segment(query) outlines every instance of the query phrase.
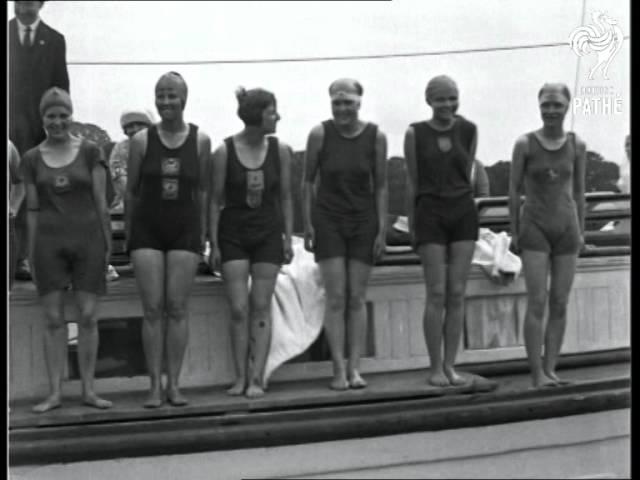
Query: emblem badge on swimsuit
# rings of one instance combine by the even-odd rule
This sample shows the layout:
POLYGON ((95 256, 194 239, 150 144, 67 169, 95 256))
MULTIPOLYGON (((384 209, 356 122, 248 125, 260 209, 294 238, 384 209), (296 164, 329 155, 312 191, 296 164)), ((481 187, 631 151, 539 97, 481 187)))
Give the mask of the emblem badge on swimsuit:
POLYGON ((246 200, 248 206, 252 208, 258 208, 262 203, 262 198, 264 190, 264 172, 260 170, 246 172, 247 195, 246 200))
POLYGON ((178 176, 180 172, 180 158, 163 158, 161 164, 161 172, 163 176, 178 176))
POLYGON ((450 137, 448 136, 438 136, 437 139, 438 147, 441 151, 445 153, 450 151, 452 148, 452 142, 450 137))
POLYGON ((175 200, 178 198, 179 188, 178 179, 174 178, 162 178, 162 200, 175 200))
POLYGON ((55 193, 63 193, 67 192, 71 190, 71 183, 69 177, 66 175, 63 174, 54 176, 54 185, 53 185, 55 193))

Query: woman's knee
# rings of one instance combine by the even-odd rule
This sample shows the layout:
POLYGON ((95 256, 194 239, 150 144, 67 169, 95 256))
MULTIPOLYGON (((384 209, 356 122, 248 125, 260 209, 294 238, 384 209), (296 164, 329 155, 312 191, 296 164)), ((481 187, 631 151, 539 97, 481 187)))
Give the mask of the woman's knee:
POLYGON ((45 328, 50 331, 54 332, 65 327, 65 323, 64 318, 59 309, 55 309, 45 310, 45 328))
POLYGON ((564 317, 566 316, 568 301, 568 297, 564 296, 556 295, 551 294, 549 300, 549 305, 550 317, 564 317))
POLYGON ((447 308, 458 308, 464 306, 465 294, 465 285, 464 284, 460 285, 456 285, 449 288, 446 294, 446 304, 447 308))
POLYGON ((264 317, 268 317, 270 313, 271 303, 270 298, 262 298, 260 299, 252 298, 250 302, 250 306, 251 312, 254 317, 258 317, 262 318, 264 317))
POLYGON ((188 313, 187 302, 177 301, 168 301, 166 307, 166 314, 168 319, 172 321, 180 321, 187 318, 188 313))
POLYGON ((348 307, 350 311, 359 311, 365 307, 366 300, 364 295, 358 294, 350 294, 348 301, 348 307))
POLYGON ((444 286, 435 286, 427 289, 427 304, 429 307, 441 309, 445 306, 446 295, 444 286))
POLYGON ((230 301, 230 308, 231 318, 233 322, 239 323, 244 322, 247 320, 249 313, 249 305, 247 301, 230 301))
POLYGON ((527 311, 535 317, 541 319, 544 315, 546 306, 547 296, 546 292, 541 292, 535 293, 529 292, 527 299, 527 311))
POLYGON ((164 316, 164 306, 158 304, 143 305, 144 319, 145 323, 154 324, 161 322, 164 316))
POLYGON ((346 295, 342 292, 333 292, 326 295, 326 309, 332 312, 344 312, 346 305, 346 295))

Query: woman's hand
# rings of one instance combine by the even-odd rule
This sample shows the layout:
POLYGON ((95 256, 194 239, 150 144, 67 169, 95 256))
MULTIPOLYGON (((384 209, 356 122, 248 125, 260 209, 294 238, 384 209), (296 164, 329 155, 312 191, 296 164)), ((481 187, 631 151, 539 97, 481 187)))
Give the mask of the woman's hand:
POLYGON ((374 260, 376 261, 380 259, 383 255, 385 251, 386 243, 386 235, 384 231, 380 231, 377 235, 374 241, 373 250, 374 260))
POLYGON ((520 234, 516 233, 512 235, 511 240, 510 247, 511 251, 517 255, 521 254, 518 239, 520 234))
POLYGON ((287 264, 291 263, 292 260, 294 256, 294 252, 293 251, 291 238, 285 238, 283 242, 284 254, 284 263, 287 264))
POLYGON ((315 248, 315 231, 313 226, 306 226, 304 234, 304 249, 310 252, 313 253, 315 248))
POLYGON ((408 221, 409 235, 410 243, 415 252, 416 251, 417 251, 418 246, 415 231, 415 225, 414 216, 409 214, 408 221))
POLYGON ((107 245, 105 253, 105 272, 106 270, 110 264, 112 249, 111 245, 107 245))

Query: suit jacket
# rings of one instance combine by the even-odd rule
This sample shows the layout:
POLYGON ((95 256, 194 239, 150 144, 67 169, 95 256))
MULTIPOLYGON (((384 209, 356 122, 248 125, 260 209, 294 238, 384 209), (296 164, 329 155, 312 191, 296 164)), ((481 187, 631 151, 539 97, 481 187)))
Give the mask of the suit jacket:
POLYGON ((39 111, 39 103, 44 92, 54 86, 64 89, 69 91, 69 79, 66 60, 66 45, 64 36, 41 21, 38 26, 32 47, 28 49, 21 45, 18 30, 17 20, 13 18, 9 23, 9 121, 10 138, 14 143, 21 155, 44 140, 45 136, 39 111))

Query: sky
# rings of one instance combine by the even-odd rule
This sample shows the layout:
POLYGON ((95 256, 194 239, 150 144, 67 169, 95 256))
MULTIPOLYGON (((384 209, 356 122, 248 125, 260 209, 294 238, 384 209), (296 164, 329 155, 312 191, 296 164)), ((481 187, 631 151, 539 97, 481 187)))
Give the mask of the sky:
MULTIPOLYGON (((355 77, 365 87, 360 118, 377 123, 388 138, 389 156, 402 155, 403 136, 409 123, 430 118, 431 111, 424 101, 424 88, 430 77, 446 73, 457 82, 460 92, 460 114, 477 124, 479 133, 477 157, 488 165, 510 158, 516 137, 541 126, 536 94, 544 82, 552 81, 566 82, 578 102, 566 119, 565 128, 575 130, 587 143, 588 148, 602 154, 608 161, 623 162, 625 136, 630 130, 630 41, 626 39, 609 67, 609 79, 588 79, 588 69, 596 63, 595 54, 578 57, 568 44, 569 35, 578 26, 592 24, 592 11, 604 11, 617 22, 625 36, 630 35, 630 5, 624 0, 397 0, 368 2, 267 2, 224 2, 46 1, 41 12, 42 20, 65 35, 75 120, 100 125, 114 141, 125 138, 118 122, 123 109, 144 108, 154 112, 154 85, 160 75, 170 69, 181 73, 190 87, 184 119, 200 126, 211 137, 214 146, 243 127, 236 114, 237 104, 234 93, 238 86, 267 88, 275 93, 281 118, 276 135, 297 150, 303 150, 311 128, 331 116, 328 86, 337 77, 355 77), (415 53, 545 44, 564 43, 553 47, 423 56, 331 61, 190 65, 177 65, 171 62, 321 57, 415 53), (83 62, 165 62, 161 65, 87 65, 83 62), (606 101, 612 106, 610 114, 602 111, 596 103, 606 101)), ((13 2, 8 3, 9 18, 13 17, 13 2)))

